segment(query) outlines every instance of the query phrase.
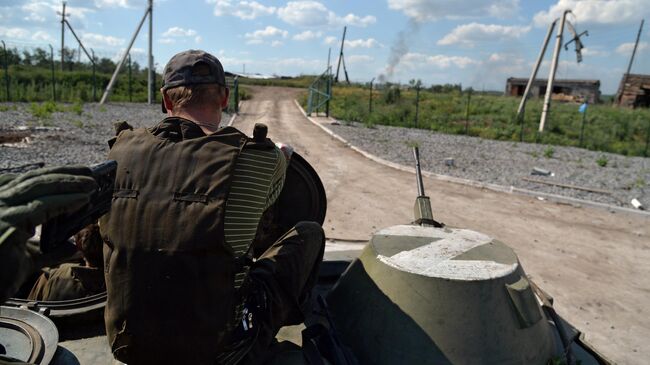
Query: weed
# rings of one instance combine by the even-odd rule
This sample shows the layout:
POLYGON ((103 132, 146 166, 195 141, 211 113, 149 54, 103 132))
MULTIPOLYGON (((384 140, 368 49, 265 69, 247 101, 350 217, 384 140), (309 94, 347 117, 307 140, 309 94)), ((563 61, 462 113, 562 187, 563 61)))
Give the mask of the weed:
POLYGON ((405 143, 407 146, 407 147, 411 148, 411 149, 415 147, 419 148, 420 144, 418 141, 414 141, 409 140, 405 141, 405 143))
POLYGON ((538 152, 536 151, 532 151, 527 153, 532 156, 534 158, 538 158, 539 156, 538 152))
POLYGON ((603 155, 601 155, 596 161, 596 162, 599 166, 603 167, 607 166, 608 162, 609 161, 607 157, 603 155))
POLYGON ((102 113, 107 111, 106 107, 102 105, 103 106, 100 106, 98 110, 100 111, 98 112, 102 112, 102 113))
POLYGON ((0 112, 5 112, 11 109, 10 108, 8 105, 7 105, 0 105, 0 112))
POLYGON ((638 177, 635 182, 634 186, 638 188, 644 188, 646 186, 646 182, 644 178, 642 177, 638 177))
POLYGON ((544 157, 548 158, 552 158, 554 154, 555 151, 553 147, 551 146, 547 146, 544 151, 543 153, 544 157))
POLYGON ((83 128, 84 126, 84 125, 83 121, 75 119, 76 120, 72 120, 71 123, 72 124, 78 128, 83 128))
POLYGON ((69 107, 69 111, 73 112, 79 116, 81 116, 83 113, 83 104, 80 102, 78 102, 73 104, 69 107))
POLYGON ((50 118, 53 112, 58 112, 63 111, 62 107, 54 102, 50 101, 38 104, 33 102, 30 106, 30 111, 33 116, 38 119, 50 118))

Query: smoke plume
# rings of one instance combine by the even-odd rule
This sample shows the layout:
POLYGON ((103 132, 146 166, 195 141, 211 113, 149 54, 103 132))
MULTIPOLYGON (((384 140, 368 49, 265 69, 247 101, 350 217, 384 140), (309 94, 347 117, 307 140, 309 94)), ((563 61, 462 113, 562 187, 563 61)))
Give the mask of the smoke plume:
POLYGON ((411 18, 406 28, 398 33, 395 42, 391 45, 390 56, 389 54, 387 65, 384 72, 378 76, 378 80, 382 83, 390 80, 392 77, 403 56, 407 54, 409 50, 409 42, 416 35, 419 30, 419 24, 411 18))

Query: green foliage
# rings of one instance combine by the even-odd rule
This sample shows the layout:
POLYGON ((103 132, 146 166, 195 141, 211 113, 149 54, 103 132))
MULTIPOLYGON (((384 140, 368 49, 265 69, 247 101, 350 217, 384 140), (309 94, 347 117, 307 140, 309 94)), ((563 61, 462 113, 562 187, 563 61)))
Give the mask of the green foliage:
POLYGON ((84 125, 83 121, 75 119, 76 120, 72 120, 71 123, 72 124, 76 127, 79 128, 83 128, 84 126, 84 125))
POLYGON ((555 151, 553 147, 551 146, 547 146, 544 151, 543 155, 547 158, 552 158, 554 154, 555 151))
POLYGON ((83 104, 79 102, 76 102, 69 107, 69 111, 73 112, 79 116, 81 116, 83 113, 83 104))
MULTIPOLYGON (((467 95, 462 95, 460 85, 440 85, 420 90, 419 123, 415 126, 415 88, 404 89, 392 84, 375 85, 372 113, 368 113, 369 89, 358 85, 349 86, 337 84, 333 89, 333 97, 330 107, 330 114, 338 120, 356 121, 369 125, 383 125, 421 128, 443 133, 476 135, 481 138, 519 142, 522 123, 516 120, 515 115, 520 100, 517 98, 473 91, 470 108, 471 114, 467 133, 465 127, 467 95)), ((643 156, 650 114, 650 109, 626 109, 603 104, 590 105, 590 117, 585 126, 583 148, 632 156, 643 156)), ((542 99, 530 99, 523 122, 523 141, 550 145, 579 146, 580 129, 582 120, 577 104, 555 102, 544 133, 538 135, 537 129, 542 108, 542 99)), ((534 153, 551 159, 556 151, 552 146, 534 153)), ((306 95, 301 100, 306 106, 306 95)), ((411 87, 418 81, 413 80, 411 87)))
POLYGON ((239 100, 250 100, 252 97, 252 95, 248 88, 242 87, 240 86, 238 89, 239 96, 239 100))
POLYGON ((607 165, 609 161, 607 157, 603 155, 601 155, 596 161, 596 162, 599 166, 603 167, 607 166, 607 165))
POLYGON ((43 103, 31 103, 29 110, 34 118, 41 119, 45 119, 51 117, 52 113, 57 112, 62 112, 66 110, 56 103, 51 101, 48 101, 43 103))

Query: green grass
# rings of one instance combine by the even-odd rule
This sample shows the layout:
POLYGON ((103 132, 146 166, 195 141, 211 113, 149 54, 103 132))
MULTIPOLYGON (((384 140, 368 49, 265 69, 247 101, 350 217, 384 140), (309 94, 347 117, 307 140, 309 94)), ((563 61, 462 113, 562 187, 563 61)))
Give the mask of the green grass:
POLYGON ((42 103, 31 103, 29 109, 33 117, 37 119, 46 119, 51 117, 52 113, 57 112, 62 112, 66 110, 60 105, 51 101, 47 101, 42 103))
MULTIPOLYGON (((420 92, 419 119, 415 121, 415 90, 390 88, 373 90, 373 113, 368 113, 369 89, 358 86, 336 86, 333 90, 333 98, 330 105, 330 115, 338 119, 363 123, 369 126, 382 125, 425 129, 450 134, 465 134, 467 95, 457 91, 436 94, 427 89, 420 92)), ((633 156, 640 156, 644 154, 647 130, 650 122, 650 110, 618 108, 607 104, 589 105, 582 148, 633 156)), ((510 141, 520 141, 522 124, 515 119, 520 98, 473 92, 471 100, 467 134, 487 139, 510 141)), ((542 99, 530 99, 523 120, 523 141, 550 145, 579 146, 579 138, 582 115, 578 111, 579 104, 554 102, 543 133, 537 133, 542 106, 542 99)), ((556 150, 549 146, 540 154, 547 158, 553 157, 556 150)), ((307 96, 305 91, 301 100, 306 109, 307 96)))
POLYGON ((596 160, 596 163, 601 167, 606 167, 609 161, 607 157, 603 155, 596 160))
POLYGON ((239 78, 240 85, 250 85, 273 86, 291 87, 300 88, 308 88, 317 76, 313 75, 303 75, 296 77, 288 77, 265 79, 239 78))

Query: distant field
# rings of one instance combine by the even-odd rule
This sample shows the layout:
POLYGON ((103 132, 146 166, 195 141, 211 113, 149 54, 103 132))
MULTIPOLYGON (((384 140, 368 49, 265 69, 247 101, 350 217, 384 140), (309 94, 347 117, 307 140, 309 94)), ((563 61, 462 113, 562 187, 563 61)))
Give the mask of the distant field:
MULTIPOLYGON (((477 93, 472 93, 467 112, 468 94, 457 91, 442 93, 434 93, 423 89, 420 93, 419 114, 416 124, 415 90, 393 88, 373 91, 372 113, 369 113, 369 89, 356 86, 336 86, 333 90, 333 97, 330 107, 331 116, 343 121, 358 121, 371 128, 374 124, 427 129, 452 134, 466 134, 488 139, 520 141, 521 125, 514 119, 520 98, 477 93)), ((650 132, 650 109, 633 110, 615 107, 608 104, 588 106, 582 148, 634 156, 643 156, 647 147, 647 139, 650 132)), ((543 135, 537 133, 543 100, 533 99, 528 102, 524 123, 523 141, 569 146, 579 146, 582 114, 578 112, 579 104, 553 102, 550 116, 543 135)), ((301 101, 306 108, 307 98, 306 92, 301 101)))

